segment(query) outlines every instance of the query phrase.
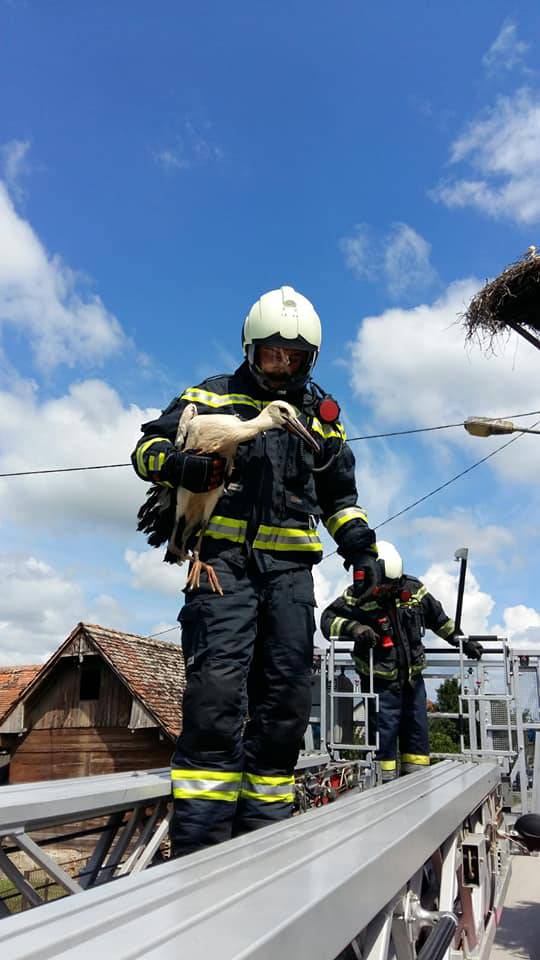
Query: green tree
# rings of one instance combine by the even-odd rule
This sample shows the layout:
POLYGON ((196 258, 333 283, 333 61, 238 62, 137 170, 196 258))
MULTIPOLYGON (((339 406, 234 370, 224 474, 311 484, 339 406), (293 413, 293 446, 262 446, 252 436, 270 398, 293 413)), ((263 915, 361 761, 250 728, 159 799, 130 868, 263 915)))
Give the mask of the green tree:
POLYGON ((430 725, 429 735, 430 749, 433 753, 455 753, 459 752, 459 746, 452 738, 443 732, 434 731, 430 725))
MULTIPOLYGON (((430 751, 435 752, 454 753, 459 752, 460 747, 459 726, 458 720, 444 717, 440 718, 430 716, 428 720, 430 751)), ((436 712, 453 713, 459 713, 459 683, 457 679, 449 678, 440 685, 437 691, 437 699, 435 703, 436 712)))
POLYGON ((437 691, 437 699, 436 703, 438 711, 455 713, 459 713, 459 683, 457 679, 451 678, 443 682, 439 687, 437 691))

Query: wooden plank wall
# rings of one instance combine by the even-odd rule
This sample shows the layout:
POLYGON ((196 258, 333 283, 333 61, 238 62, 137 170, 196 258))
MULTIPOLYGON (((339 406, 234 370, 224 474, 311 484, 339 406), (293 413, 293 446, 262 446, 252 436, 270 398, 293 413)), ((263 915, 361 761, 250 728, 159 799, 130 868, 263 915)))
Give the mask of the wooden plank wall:
POLYGON ((132 698, 129 692, 100 657, 85 657, 83 667, 101 668, 101 679, 99 699, 95 700, 79 701, 81 666, 77 658, 62 658, 51 673, 45 684, 39 687, 31 701, 26 705, 25 726, 29 729, 36 729, 128 726, 132 698))
POLYGON ((34 729, 22 740, 12 756, 8 781, 12 784, 42 780, 84 776, 168 766, 174 746, 169 739, 159 740, 158 730, 136 730, 132 733, 124 728, 93 729, 85 727, 75 728, 34 729))

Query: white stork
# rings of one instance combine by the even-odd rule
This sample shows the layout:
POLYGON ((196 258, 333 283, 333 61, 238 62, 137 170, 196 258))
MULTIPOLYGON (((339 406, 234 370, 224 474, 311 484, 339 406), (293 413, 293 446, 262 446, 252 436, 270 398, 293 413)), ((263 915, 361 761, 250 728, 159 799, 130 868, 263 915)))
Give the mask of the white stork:
MULTIPOLYGON (((300 422, 292 405, 284 401, 272 401, 256 418, 245 421, 236 416, 220 414, 198 415, 195 404, 188 404, 182 414, 178 427, 175 444, 177 449, 202 454, 216 454, 226 458, 225 477, 230 477, 238 445, 267 430, 274 429, 284 429, 298 436, 318 452, 319 448, 318 442, 300 422)), ((204 493, 194 493, 180 486, 177 491, 175 521, 167 550, 178 557, 178 564, 189 558, 193 562, 186 584, 189 589, 199 588, 201 569, 206 571, 212 591, 224 595, 219 580, 211 565, 200 561, 199 556, 203 536, 213 512, 224 490, 224 483, 216 488, 204 493), (187 544, 191 535, 198 531, 199 535, 192 553, 188 551, 187 544)))

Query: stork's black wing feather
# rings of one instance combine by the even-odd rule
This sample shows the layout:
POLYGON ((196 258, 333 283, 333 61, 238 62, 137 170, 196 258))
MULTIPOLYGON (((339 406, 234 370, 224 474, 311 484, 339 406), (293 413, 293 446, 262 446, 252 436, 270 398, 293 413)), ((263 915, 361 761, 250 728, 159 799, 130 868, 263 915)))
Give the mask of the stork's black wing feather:
POLYGON ((141 506, 137 514, 138 522, 137 529, 146 534, 148 544, 157 547, 168 541, 173 531, 175 519, 175 492, 157 485, 152 485, 148 490, 145 502, 141 506))

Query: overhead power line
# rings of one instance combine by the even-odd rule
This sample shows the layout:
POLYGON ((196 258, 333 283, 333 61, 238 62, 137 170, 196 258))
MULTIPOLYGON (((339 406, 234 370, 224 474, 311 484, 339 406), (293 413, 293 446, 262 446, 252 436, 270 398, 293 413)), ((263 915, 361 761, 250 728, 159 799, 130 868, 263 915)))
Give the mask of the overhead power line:
POLYGON ((155 638, 179 629, 179 623, 174 626, 166 629, 156 633, 148 635, 144 638, 148 639, 155 638))
MULTIPOLYGON (((348 438, 347 442, 355 442, 353 441, 402 436, 426 432, 431 432, 465 426, 461 420, 460 422, 435 426, 419 428, 415 428, 397 431, 366 435, 348 438)), ((492 419, 506 419, 511 420, 529 416, 540 415, 540 410, 526 413, 521 413, 508 415, 492 419)))
MULTIPOLYGON (((493 457, 512 444, 522 438, 525 434, 519 434, 504 443, 491 452, 435 488, 377 524, 373 527, 374 531, 379 529, 433 496, 493 457)), ((337 549, 324 555, 323 561, 337 553, 337 549)), ((540 424, 540 420, 531 425, 534 427, 540 424)), ((512 417, 515 419, 516 415, 512 417)))
MULTIPOLYGON (((81 472, 93 470, 100 470, 122 468, 133 466, 130 462, 122 463, 74 467, 52 468, 0 473, 0 478, 7 478, 73 472, 81 472)), ((348 438, 348 443, 363 440, 401 436, 449 429, 464 426, 464 422, 419 428, 413 428, 405 430, 359 436, 348 438)), ((511 414, 496 418, 511 420, 540 414, 540 410, 526 413, 511 414)))
POLYGON ((453 483, 499 453, 511 444, 522 438, 523 434, 518 434, 488 454, 451 478, 428 493, 405 507, 375 526, 374 529, 378 529, 393 520, 412 509, 416 506, 425 501, 453 483))

